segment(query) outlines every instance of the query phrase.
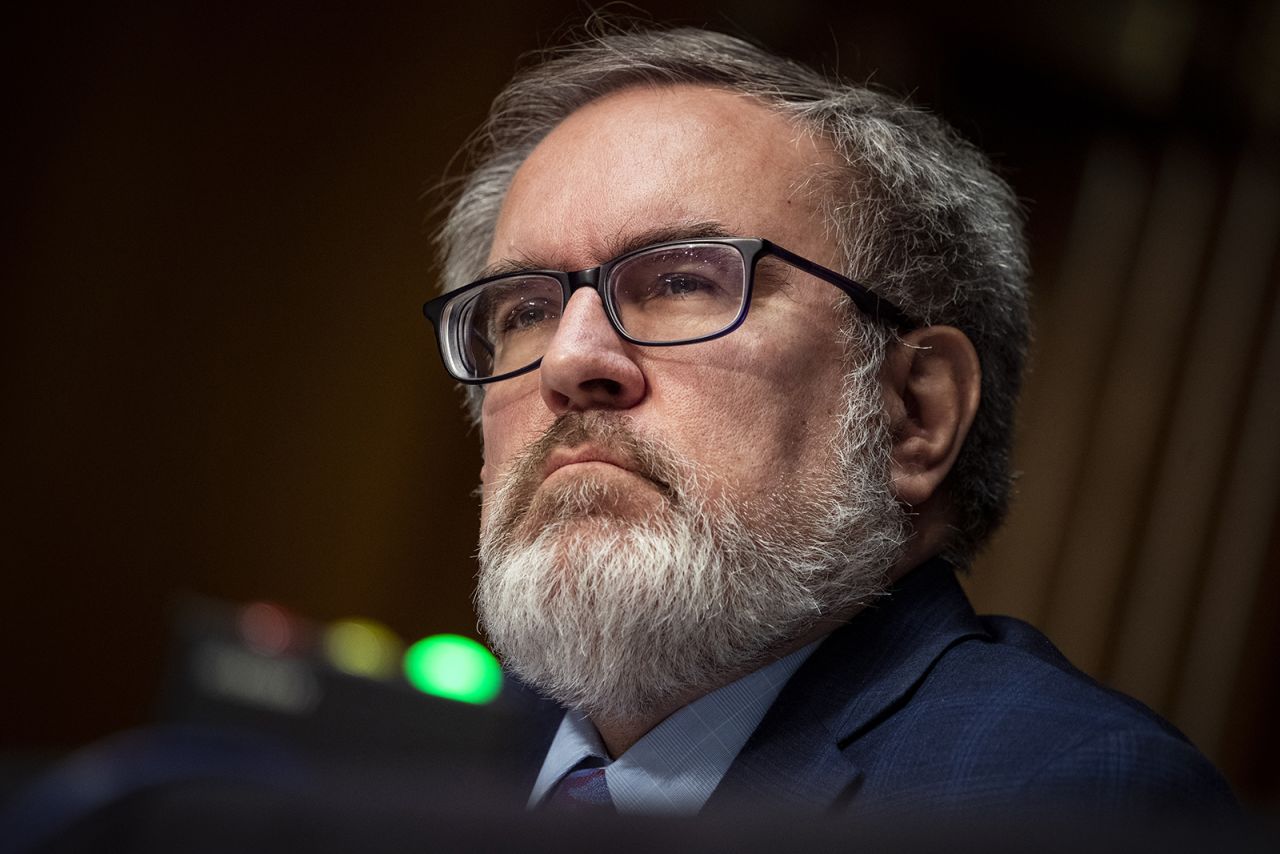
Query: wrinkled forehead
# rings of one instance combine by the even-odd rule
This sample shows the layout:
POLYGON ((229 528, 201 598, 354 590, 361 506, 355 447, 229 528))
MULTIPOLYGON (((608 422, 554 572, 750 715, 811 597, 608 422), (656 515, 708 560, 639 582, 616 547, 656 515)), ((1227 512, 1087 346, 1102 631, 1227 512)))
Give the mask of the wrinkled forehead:
POLYGON ((699 86, 633 87, 603 97, 573 112, 536 147, 516 173, 502 205, 488 259, 489 263, 515 262, 558 269, 580 269, 608 259, 619 245, 631 245, 636 235, 649 232, 678 233, 683 224, 717 223, 733 235, 769 238, 822 263, 833 264, 837 254, 822 221, 822 193, 837 161, 826 140, 754 98, 725 90, 699 86))

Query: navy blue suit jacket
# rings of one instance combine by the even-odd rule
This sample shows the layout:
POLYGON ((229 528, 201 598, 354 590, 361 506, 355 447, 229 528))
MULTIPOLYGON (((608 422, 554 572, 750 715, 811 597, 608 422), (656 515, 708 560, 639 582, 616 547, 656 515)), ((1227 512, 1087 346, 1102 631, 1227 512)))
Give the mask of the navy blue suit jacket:
POLYGON ((792 678, 707 803, 704 814, 727 809, 742 801, 874 815, 927 812, 931 816, 962 818, 993 809, 1065 809, 1120 817, 1191 808, 1231 813, 1234 797, 1216 769, 1174 728, 1137 701, 1105 688, 1073 667, 1042 634, 1018 619, 976 616, 948 564, 934 560, 907 574, 893 591, 830 636, 792 678))

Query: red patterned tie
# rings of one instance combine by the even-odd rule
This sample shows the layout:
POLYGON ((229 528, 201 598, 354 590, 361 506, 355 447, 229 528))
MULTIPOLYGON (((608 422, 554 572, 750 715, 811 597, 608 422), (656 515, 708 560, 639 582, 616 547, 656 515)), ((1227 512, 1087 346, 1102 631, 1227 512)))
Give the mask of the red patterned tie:
POLYGON ((556 810, 579 811, 600 810, 613 812, 614 808, 607 786, 604 767, 586 767, 572 771, 562 779, 546 802, 548 808, 556 810))

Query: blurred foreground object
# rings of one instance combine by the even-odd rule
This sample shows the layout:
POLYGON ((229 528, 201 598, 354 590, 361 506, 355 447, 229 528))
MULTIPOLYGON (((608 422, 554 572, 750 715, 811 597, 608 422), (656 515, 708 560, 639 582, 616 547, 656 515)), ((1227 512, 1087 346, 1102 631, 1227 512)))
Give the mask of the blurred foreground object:
POLYGON ((522 777, 538 704, 515 683, 504 686, 499 664, 481 644, 456 635, 434 635, 406 648, 391 630, 371 620, 351 619, 320 627, 270 603, 258 602, 240 608, 194 599, 178 608, 171 665, 159 706, 160 723, 113 736, 72 755, 20 791, 0 815, 0 838, 5 850, 128 850, 160 814, 151 807, 179 793, 222 793, 207 805, 210 817, 223 814, 223 797, 300 799, 300 804, 354 789, 406 794, 424 806, 477 794, 496 808, 519 809, 531 781, 522 777))

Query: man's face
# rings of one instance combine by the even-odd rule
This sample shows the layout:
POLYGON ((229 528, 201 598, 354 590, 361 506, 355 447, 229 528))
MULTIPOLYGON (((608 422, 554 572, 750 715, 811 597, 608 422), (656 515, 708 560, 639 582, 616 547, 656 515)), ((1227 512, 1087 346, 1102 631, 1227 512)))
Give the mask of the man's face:
MULTIPOLYGON (((638 347, 624 342, 610 329, 596 293, 579 290, 570 302, 540 370, 487 388, 483 409, 485 496, 501 482, 514 457, 565 412, 600 410, 627 416, 634 431, 661 441, 703 467, 709 498, 726 497, 736 505, 771 504, 805 474, 831 465, 830 446, 838 424, 843 370, 835 289, 797 273, 788 288, 758 288, 746 323, 731 335, 710 342, 669 348, 638 347)), ((608 96, 572 114, 541 143, 521 167, 502 208, 489 260, 519 262, 545 268, 575 270, 597 265, 645 234, 664 232, 678 238, 682 224, 720 223, 735 236, 766 237, 823 265, 840 267, 837 251, 823 225, 811 179, 834 161, 828 148, 765 107, 740 95, 699 87, 635 88, 608 96)), ((584 478, 614 483, 621 511, 643 516, 660 498, 648 480, 609 462, 587 461, 556 467, 542 486, 548 489, 584 478)))
MULTIPOLYGON (((901 540, 902 516, 890 492, 878 385, 870 368, 851 381, 836 289, 796 271, 766 273, 762 262, 749 314, 740 329, 713 341, 665 348, 630 345, 612 331, 596 292, 582 289, 569 300, 539 370, 488 386, 482 409, 485 452, 478 603, 482 623, 511 668, 553 698, 602 719, 652 714, 718 686, 810 633, 821 616, 839 618, 881 585, 901 540)), ((709 222, 733 235, 768 238, 823 265, 839 266, 807 180, 831 168, 832 155, 824 146, 756 102, 717 89, 631 89, 601 99, 571 115, 538 146, 519 170, 501 212, 489 261, 572 271, 595 266, 629 248, 706 231, 709 222)))

